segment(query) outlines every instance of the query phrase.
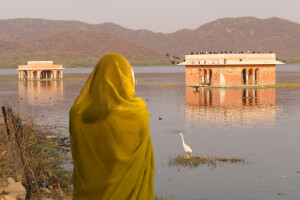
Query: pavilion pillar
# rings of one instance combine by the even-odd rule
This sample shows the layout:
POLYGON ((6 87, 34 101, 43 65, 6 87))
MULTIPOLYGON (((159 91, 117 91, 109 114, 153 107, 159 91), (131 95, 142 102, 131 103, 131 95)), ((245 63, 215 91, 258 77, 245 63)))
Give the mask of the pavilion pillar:
POLYGON ((22 80, 22 71, 19 70, 18 72, 19 78, 19 80, 22 80))
POLYGON ((54 79, 57 79, 57 73, 54 69, 53 71, 54 79))
MULTIPOLYGON (((207 84, 211 83, 209 81, 209 73, 207 73, 207 80, 206 78, 207 82, 206 80, 207 84)), ((209 70, 208 69, 208 71, 209 71, 209 70)))
POLYGON ((63 79, 63 71, 61 69, 60 74, 60 79, 63 79))
POLYGON ((31 80, 34 80, 34 71, 30 71, 31 80))
POLYGON ((25 80, 23 79, 28 79, 28 75, 27 71, 23 70, 25 71, 22 71, 22 79, 25 80))
POLYGON ((31 71, 27 71, 28 80, 31 80, 31 71))
POLYGON ((255 83, 256 76, 255 69, 252 69, 252 84, 256 84, 255 83))
POLYGON ((37 80, 40 80, 41 76, 41 71, 37 71, 37 80))
POLYGON ((246 73, 245 78, 246 76, 246 85, 248 85, 248 79, 249 71, 246 70, 245 73, 246 73))

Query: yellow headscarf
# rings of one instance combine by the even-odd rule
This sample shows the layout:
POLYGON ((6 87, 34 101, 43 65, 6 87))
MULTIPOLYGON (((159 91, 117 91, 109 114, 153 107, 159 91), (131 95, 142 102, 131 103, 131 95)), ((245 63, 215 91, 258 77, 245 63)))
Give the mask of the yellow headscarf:
POLYGON ((129 63, 125 58, 118 54, 110 54, 103 56, 92 72, 80 94, 76 100, 70 111, 70 127, 71 147, 74 169, 73 173, 74 177, 74 190, 73 199, 122 200, 128 199, 133 200, 137 199, 144 200, 153 199, 154 179, 154 159, 152 145, 149 130, 149 114, 146 108, 146 105, 142 99, 134 97, 134 81, 132 69, 129 63))

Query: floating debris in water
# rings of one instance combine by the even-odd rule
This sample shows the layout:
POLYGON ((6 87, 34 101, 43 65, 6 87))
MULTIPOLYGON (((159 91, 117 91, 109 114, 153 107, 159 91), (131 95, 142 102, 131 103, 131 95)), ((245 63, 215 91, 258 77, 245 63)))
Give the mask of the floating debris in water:
POLYGON ((287 195, 287 194, 280 192, 276 193, 280 196, 283 195, 287 195))
POLYGON ((245 159, 244 158, 236 157, 229 157, 211 156, 201 157, 197 156, 187 155, 178 155, 174 157, 169 157, 168 165, 171 166, 177 166, 195 168, 201 165, 205 165, 209 167, 215 168, 217 165, 230 164, 241 164, 243 165, 247 163, 245 159))
POLYGON ((175 197, 171 196, 165 196, 161 193, 159 194, 154 194, 154 200, 175 200, 175 197))

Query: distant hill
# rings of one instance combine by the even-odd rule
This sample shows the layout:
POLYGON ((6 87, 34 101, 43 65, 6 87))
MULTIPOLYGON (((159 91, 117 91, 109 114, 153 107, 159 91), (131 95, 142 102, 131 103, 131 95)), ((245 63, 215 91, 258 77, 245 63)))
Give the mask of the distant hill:
POLYGON ((141 44, 161 52, 168 52, 182 57, 186 54, 192 52, 210 52, 231 51, 235 52, 244 51, 244 52, 251 51, 270 52, 268 51, 276 52, 278 57, 300 57, 300 24, 286 20, 277 18, 261 19, 250 17, 243 17, 241 18, 227 18, 221 19, 205 24, 194 30, 183 29, 176 32, 167 34, 159 33, 155 33, 145 30, 141 30, 133 31, 111 23, 106 23, 97 25, 100 30, 110 33, 124 39, 141 44))
POLYGON ((1 35, 5 35, 6 40, 10 41, 14 41, 20 43, 24 42, 28 42, 43 34, 48 33, 53 31, 66 30, 88 30, 88 27, 94 26, 92 25, 81 22, 75 21, 66 21, 54 20, 38 19, 34 19, 20 18, 18 19, 14 19, 0 20, 0 38, 1 40, 1 35))
POLYGON ((65 57, 72 58, 95 58, 99 59, 99 57, 105 54, 112 52, 119 53, 123 55, 127 58, 133 60, 138 60, 139 58, 148 59, 160 59, 164 58, 164 55, 141 45, 119 38, 108 33, 96 31, 74 30, 65 30, 63 31, 55 31, 48 33, 46 33, 30 41, 20 48, 21 51, 29 53, 40 53, 59 56, 61 55, 65 57))
POLYGON ((243 17, 241 18, 227 18, 221 19, 205 24, 194 30, 183 29, 173 33, 157 33, 147 30, 136 30, 128 29, 112 23, 105 23, 96 25, 75 21, 46 20, 42 19, 18 19, 0 20, 0 67, 12 67, 30 60, 37 59, 52 59, 56 61, 62 62, 67 66, 93 66, 101 56, 109 52, 116 52, 122 54, 134 64, 153 64, 158 63, 165 64, 169 63, 164 53, 170 53, 183 58, 187 54, 191 52, 219 52, 223 51, 232 52, 246 51, 275 52, 279 58, 300 58, 300 24, 278 18, 260 19, 252 17, 243 17))
POLYGON ((12 19, 10 20, 0 20, 0 67, 15 67, 19 64, 24 64, 29 60, 53 60, 60 63, 67 67, 74 66, 94 66, 101 57, 106 54, 111 52, 120 53, 128 59, 134 64, 142 64, 169 63, 164 54, 139 44, 118 37, 106 32, 101 31, 97 26, 75 21, 41 20, 43 19, 12 19))

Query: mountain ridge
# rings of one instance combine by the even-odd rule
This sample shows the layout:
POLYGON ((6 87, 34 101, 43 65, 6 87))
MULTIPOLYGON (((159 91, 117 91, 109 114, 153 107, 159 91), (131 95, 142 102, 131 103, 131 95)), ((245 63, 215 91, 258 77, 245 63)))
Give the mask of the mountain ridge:
MULTIPOLYGON (((144 29, 135 30, 123 27, 117 24, 111 22, 107 22, 99 24, 90 24, 79 21, 53 20, 24 18, 0 20, 0 59, 10 63, 17 62, 41 55, 39 59, 56 58, 71 60, 76 59, 85 60, 98 59, 108 52, 117 52, 123 54, 131 61, 162 60, 167 64, 166 52, 180 57, 183 59, 185 55, 191 52, 222 52, 220 51, 235 52, 245 51, 267 52, 271 51, 276 53, 279 58, 300 58, 300 24, 287 20, 275 17, 265 19, 261 19, 254 17, 241 17, 237 18, 222 18, 204 24, 195 29, 183 29, 170 33, 155 32, 144 29), (43 45, 37 46, 38 40, 42 40, 43 45)), ((1 62, 0 66, 4 66, 1 62)))

